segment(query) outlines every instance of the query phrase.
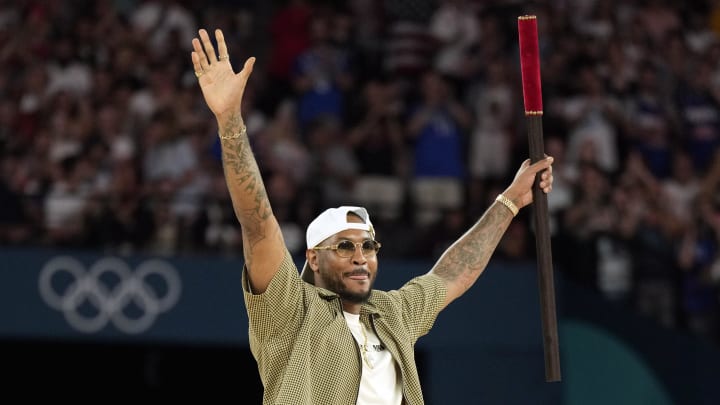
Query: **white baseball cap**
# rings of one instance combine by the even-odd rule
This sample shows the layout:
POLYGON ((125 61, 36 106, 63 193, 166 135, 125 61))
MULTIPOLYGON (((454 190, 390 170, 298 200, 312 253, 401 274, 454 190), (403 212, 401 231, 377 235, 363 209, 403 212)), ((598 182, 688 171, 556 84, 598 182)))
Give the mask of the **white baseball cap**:
MULTIPOLYGON (((350 229, 355 229, 368 231, 373 239, 376 236, 366 208, 354 206, 343 206, 335 208, 329 208, 316 217, 309 225, 306 232, 306 237, 307 249, 311 249, 329 237, 339 232, 350 229), (347 217, 349 213, 357 215, 363 222, 348 222, 347 217)), ((310 284, 314 284, 314 273, 309 267, 307 260, 301 272, 301 278, 310 284)))

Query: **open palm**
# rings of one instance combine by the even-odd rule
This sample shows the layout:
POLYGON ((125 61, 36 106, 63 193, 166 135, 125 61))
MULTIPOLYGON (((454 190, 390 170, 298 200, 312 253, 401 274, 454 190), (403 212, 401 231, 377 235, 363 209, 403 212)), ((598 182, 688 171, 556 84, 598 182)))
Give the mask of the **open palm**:
POLYGON ((239 112, 245 87, 254 65, 255 58, 251 57, 246 61, 242 70, 238 74, 234 73, 229 60, 227 48, 222 31, 218 29, 215 32, 218 48, 217 55, 206 30, 202 29, 199 32, 199 38, 192 39, 193 51, 191 55, 193 66, 206 102, 211 110, 218 118, 226 114, 233 114, 239 112))

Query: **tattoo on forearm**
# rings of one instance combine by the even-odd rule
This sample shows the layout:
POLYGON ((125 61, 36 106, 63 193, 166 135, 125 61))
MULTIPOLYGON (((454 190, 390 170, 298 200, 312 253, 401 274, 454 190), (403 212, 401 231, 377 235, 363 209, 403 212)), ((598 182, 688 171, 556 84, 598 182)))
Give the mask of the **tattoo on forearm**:
MULTIPOLYGON (((269 218, 272 214, 271 208, 261 176, 250 146, 247 136, 242 136, 238 138, 223 140, 223 163, 227 178, 227 182, 236 208, 236 212, 244 233, 251 248, 265 238, 263 222, 269 218)), ((241 117, 236 116, 221 130, 230 135, 238 130, 242 125, 241 117)))
POLYGON ((470 287, 485 268, 509 224, 512 218, 506 210, 494 203, 485 213, 476 224, 471 227, 465 234, 448 249, 435 266, 433 272, 448 281, 460 281, 466 290, 470 287))

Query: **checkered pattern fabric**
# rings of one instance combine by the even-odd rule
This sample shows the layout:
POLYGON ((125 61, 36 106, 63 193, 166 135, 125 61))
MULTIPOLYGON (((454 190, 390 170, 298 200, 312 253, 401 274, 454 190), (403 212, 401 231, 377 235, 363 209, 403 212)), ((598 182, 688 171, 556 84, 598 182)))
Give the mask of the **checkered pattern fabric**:
MULTIPOLYGON (((347 326, 339 297, 331 291, 316 287, 301 280, 290 254, 286 253, 285 259, 265 292, 257 295, 251 293, 248 285, 247 270, 243 270, 243 290, 250 322, 249 328, 250 348, 257 362, 264 389, 264 404, 352 405, 356 403, 361 375, 361 362, 359 349, 347 326)), ((430 330, 445 300, 446 288, 442 279, 432 273, 413 278, 400 289, 387 292, 374 290, 368 302, 361 307, 360 320, 367 327, 373 329, 398 364, 402 378, 404 403, 415 405, 424 403, 414 356, 414 343, 430 330)))

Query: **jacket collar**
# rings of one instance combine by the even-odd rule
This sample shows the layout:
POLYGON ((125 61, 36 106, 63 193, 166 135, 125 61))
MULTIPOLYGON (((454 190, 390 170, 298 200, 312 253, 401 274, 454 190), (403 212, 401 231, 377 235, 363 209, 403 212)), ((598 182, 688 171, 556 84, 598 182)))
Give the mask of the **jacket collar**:
MULTIPOLYGON (((368 301, 361 305, 361 315, 364 314, 371 315, 369 314, 377 315, 379 312, 374 300, 375 294, 373 289, 368 300, 368 301)), ((332 291, 319 287, 315 286, 319 296, 323 299, 330 301, 337 299, 339 300, 340 298, 338 294, 332 291)))

